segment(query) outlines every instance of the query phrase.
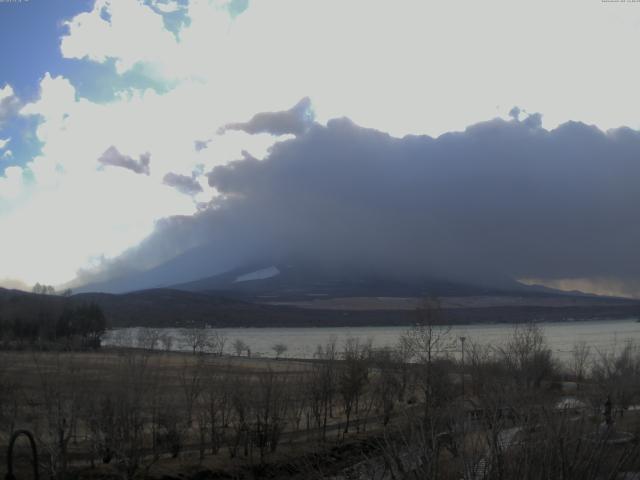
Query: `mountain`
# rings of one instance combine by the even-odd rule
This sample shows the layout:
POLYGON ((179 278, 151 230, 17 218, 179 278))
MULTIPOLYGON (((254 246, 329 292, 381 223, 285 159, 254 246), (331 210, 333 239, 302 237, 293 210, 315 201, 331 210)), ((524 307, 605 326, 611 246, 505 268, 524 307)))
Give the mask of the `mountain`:
MULTIPOLYGON (((375 303, 376 297, 367 297, 365 304, 355 305, 347 299, 337 299, 338 303, 325 302, 319 304, 299 302, 286 305, 244 300, 210 292, 206 293, 169 289, 153 289, 121 294, 85 293, 64 297, 0 289, 0 327, 3 321, 27 321, 31 318, 54 322, 66 306, 96 303, 102 308, 111 327, 145 326, 150 327, 249 327, 356 326, 409 325, 416 321, 415 310, 416 304, 396 300, 381 306, 375 303)), ((450 323, 503 322, 521 322, 531 320, 604 319, 637 317, 640 313, 640 302, 621 299, 604 299, 599 297, 542 295, 526 297, 507 297, 475 296, 459 297, 444 297, 442 303, 442 320, 450 323), (496 299, 487 303, 486 299, 496 299)))
POLYGON ((401 278, 384 275, 378 272, 350 266, 340 265, 284 262, 276 264, 253 264, 216 275, 205 277, 194 281, 176 284, 170 287, 175 289, 196 292, 224 292, 229 295, 262 300, 290 300, 319 297, 368 297, 373 296, 406 297, 492 295, 509 293, 522 293, 528 291, 527 287, 512 281, 504 281, 502 287, 475 285, 443 279, 409 276, 401 278))
POLYGON ((75 295, 73 299, 80 302, 94 302, 101 306, 112 326, 127 326, 180 327, 213 325, 214 326, 255 326, 287 323, 294 318, 297 309, 255 304, 219 295, 207 294, 168 289, 151 289, 122 294, 86 293, 75 295))
POLYGON ((231 253, 218 249, 213 253, 214 247, 209 244, 189 250, 164 263, 144 271, 126 272, 128 273, 103 281, 96 281, 80 285, 74 285, 73 290, 77 292, 90 292, 123 293, 148 289, 165 288, 177 283, 189 282, 196 279, 227 271, 235 266, 236 262, 232 260, 235 256, 231 253))
POLYGON ((426 296, 440 297, 444 319, 453 322, 509 322, 520 321, 634 317, 640 315, 640 302, 623 299, 598 297, 577 292, 568 293, 537 286, 527 286, 495 274, 488 274, 489 281, 455 279, 404 273, 389 274, 389 269, 360 266, 343 262, 312 262, 297 258, 255 260, 238 268, 238 258, 231 253, 226 255, 209 245, 186 252, 172 260, 147 271, 127 275, 102 283, 96 283, 77 289, 70 302, 94 302, 101 305, 112 326, 154 326, 179 327, 208 325, 222 327, 261 326, 329 326, 406 325, 415 322, 415 309, 426 296))
POLYGON ((359 297, 380 296, 401 297, 493 295, 510 295, 563 294, 557 291, 538 286, 530 287, 495 272, 486 271, 481 278, 457 278, 425 273, 421 275, 415 273, 415 269, 386 264, 365 266, 347 261, 311 261, 307 258, 290 255, 277 258, 256 248, 245 255, 233 248, 212 242, 193 248, 161 264, 144 271, 129 272, 103 281, 94 280, 83 285, 72 285, 75 293, 101 292, 118 294, 143 290, 164 288, 196 292, 222 292, 228 296, 258 300, 262 299, 291 300, 325 296, 330 297, 359 297))
MULTIPOLYGON (((380 264, 364 264, 359 260, 311 260, 307 257, 290 254, 279 256, 258 247, 251 249, 236 248, 212 242, 193 248, 161 264, 142 271, 128 271, 107 280, 92 279, 83 284, 69 285, 77 292, 123 293, 145 289, 172 288, 191 291, 207 291, 218 290, 258 295, 310 295, 317 294, 340 295, 389 295, 393 296, 438 295, 464 295, 490 293, 498 291, 522 291, 526 289, 517 282, 496 272, 484 271, 482 277, 472 278, 456 278, 446 275, 427 272, 417 275, 415 266, 380 264), (240 278, 251 273, 259 277, 240 278)), ((118 270, 114 267, 110 271, 112 275, 118 270)))

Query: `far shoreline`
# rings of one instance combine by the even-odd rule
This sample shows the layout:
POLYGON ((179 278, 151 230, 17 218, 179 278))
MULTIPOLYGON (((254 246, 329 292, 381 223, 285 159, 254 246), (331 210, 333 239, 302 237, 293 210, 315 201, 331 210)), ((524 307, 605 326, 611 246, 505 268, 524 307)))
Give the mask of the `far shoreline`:
MULTIPOLYGON (((300 324, 285 325, 280 323, 268 324, 245 324, 237 325, 202 323, 188 322, 184 324, 170 325, 119 325, 108 327, 108 331, 139 328, 160 329, 209 329, 213 330, 236 329, 320 329, 343 328, 410 328, 419 324, 418 322, 396 323, 379 323, 363 324, 339 323, 322 325, 312 324, 308 325, 300 324)), ((519 325, 527 323, 548 324, 592 322, 627 321, 640 322, 640 314, 629 316, 625 315, 581 318, 546 319, 506 320, 466 321, 440 322, 433 322, 434 326, 442 327, 449 326, 453 327, 462 326, 519 325)))

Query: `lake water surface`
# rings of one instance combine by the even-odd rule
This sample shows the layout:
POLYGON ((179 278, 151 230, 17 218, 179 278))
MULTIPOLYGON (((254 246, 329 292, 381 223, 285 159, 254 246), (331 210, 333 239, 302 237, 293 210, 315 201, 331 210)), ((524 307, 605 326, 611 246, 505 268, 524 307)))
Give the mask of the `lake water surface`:
MULTIPOLYGON (((239 338, 249 346, 252 356, 274 357, 272 346, 278 343, 284 343, 288 348, 285 356, 291 358, 312 358, 318 344, 325 344, 335 337, 339 348, 347 338, 352 337, 366 341, 370 339, 375 347, 380 348, 387 346, 393 347, 408 327, 333 327, 321 328, 306 327, 302 328, 221 328, 214 331, 226 336, 227 340, 225 352, 232 353, 232 342, 239 338)), ((640 324, 634 319, 626 320, 608 320, 541 323, 548 344, 557 358, 567 360, 570 356, 576 342, 584 341, 594 349, 609 351, 621 348, 629 339, 640 344, 640 324)), ((468 342, 476 342, 487 345, 498 346, 504 343, 513 332, 514 326, 509 324, 475 324, 471 325, 457 325, 451 328, 450 334, 452 338, 466 337, 468 342)), ((107 346, 135 346, 141 329, 136 328, 110 330, 103 343, 107 346)), ((185 343, 182 329, 158 329, 164 333, 170 334, 174 339, 172 350, 189 350, 189 346, 185 343)), ((451 353, 455 355, 459 347, 458 343, 451 353)))

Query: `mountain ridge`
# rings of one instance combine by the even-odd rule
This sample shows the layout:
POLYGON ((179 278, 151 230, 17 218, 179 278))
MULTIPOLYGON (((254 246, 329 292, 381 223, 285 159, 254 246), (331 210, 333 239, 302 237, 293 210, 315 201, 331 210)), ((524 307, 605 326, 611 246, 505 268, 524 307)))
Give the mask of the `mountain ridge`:
MULTIPOLYGON (((192 292, 170 289, 152 289, 122 294, 96 293, 81 293, 66 297, 0 289, 0 320, 18 321, 34 316, 48 315, 55 322, 55 315, 60 313, 66 306, 94 303, 102 308, 111 327, 225 327, 379 326, 410 325, 416 322, 415 308, 390 310, 341 308, 303 308, 291 305, 276 305, 228 296, 225 292, 192 292)), ((464 306, 455 308, 444 307, 441 312, 443 323, 475 323, 520 322, 535 320, 555 321, 573 319, 637 318, 640 314, 640 302, 623 299, 587 299, 581 297, 582 303, 559 306, 539 304, 517 305, 464 306)), ((543 295, 539 298, 551 298, 543 295)))

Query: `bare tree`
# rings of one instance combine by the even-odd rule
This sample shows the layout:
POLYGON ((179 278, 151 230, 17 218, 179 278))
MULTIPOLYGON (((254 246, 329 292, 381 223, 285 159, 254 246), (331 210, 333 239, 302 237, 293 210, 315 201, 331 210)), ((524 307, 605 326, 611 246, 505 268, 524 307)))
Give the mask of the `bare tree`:
POLYGON ((227 340, 227 336, 222 332, 215 330, 207 330, 206 347, 207 350, 217 356, 223 356, 224 350, 227 340))
POLYGON ((156 398, 158 382, 157 371, 149 367, 149 357, 147 353, 128 352, 120 356, 119 363, 116 368, 116 383, 106 392, 102 399, 101 418, 99 423, 101 430, 101 435, 105 440, 104 448, 106 461, 115 460, 117 468, 127 480, 132 480, 140 471, 145 475, 151 467, 158 459, 156 455, 150 456, 144 454, 149 445, 145 440, 145 426, 148 421, 148 415, 150 400, 156 398))
POLYGON ((397 393, 398 401, 404 401, 408 386, 409 386, 411 369, 410 362, 413 356, 413 342, 411 336, 405 335, 401 335, 395 349, 392 353, 392 358, 399 377, 399 383, 397 393))
POLYGON ((19 395, 20 385, 8 372, 8 367, 10 364, 10 359, 6 353, 0 351, 0 432, 6 432, 9 436, 13 433, 19 413, 19 405, 23 402, 20 402, 19 395))
POLYGON ((233 341, 232 347, 234 351, 237 356, 241 356, 245 351, 248 351, 248 346, 244 341, 240 339, 237 339, 233 341))
POLYGON ((231 375, 228 370, 220 372, 215 372, 209 369, 205 374, 202 393, 199 397, 199 406, 200 414, 199 421, 201 445, 201 456, 203 456, 204 444, 204 440, 207 435, 204 430, 208 430, 208 437, 210 442, 212 454, 217 454, 223 442, 231 420, 232 412, 232 396, 233 380, 231 375))
POLYGON ((451 335, 451 327, 443 324, 443 318, 440 303, 437 298, 426 298, 421 307, 416 310, 417 323, 404 334, 404 343, 409 349, 417 367, 414 371, 417 376, 417 383, 422 391, 424 399, 424 417, 426 421, 435 403, 442 400, 444 390, 449 388, 449 381, 444 366, 439 361, 448 356, 448 352, 453 346, 455 341, 451 335))
POLYGON ((119 347, 131 347, 135 346, 134 344, 132 330, 130 329, 119 329, 114 331, 111 337, 114 344, 119 347))
POLYGON ((451 327, 444 324, 441 307, 439 299, 430 297, 425 299, 420 307, 416 309, 416 314, 417 320, 416 324, 403 335, 401 342, 404 343, 403 347, 409 349, 413 358, 423 365, 431 365, 433 361, 437 357, 447 353, 454 343, 454 340, 451 335, 451 327))
POLYGON ((272 349, 276 355, 276 359, 279 359, 288 349, 287 345, 283 343, 277 343, 272 346, 272 349))
POLYGON ((160 335, 159 339, 160 343, 165 351, 167 352, 171 351, 173 344, 174 339, 172 335, 168 332, 164 332, 160 335))
POLYGON ((204 351, 207 346, 207 335, 205 329, 188 328, 190 329, 182 329, 182 335, 185 342, 189 347, 194 355, 197 353, 204 353, 204 351))
POLYGON ((160 340, 160 330, 152 328, 140 328, 137 333, 136 339, 138 347, 144 349, 152 351, 156 348, 160 340))
POLYGON ((258 383, 251 396, 253 417, 252 432, 258 448, 261 462, 267 453, 275 453, 286 423, 286 414, 289 404, 289 400, 286 375, 279 375, 270 370, 259 376, 258 383))
POLYGON ((189 420, 185 423, 182 410, 179 403, 173 398, 165 398, 159 405, 159 411, 157 416, 157 420, 158 437, 157 441, 160 448, 169 452, 173 458, 177 458, 182 450, 184 438, 191 427, 189 420))
POLYGON ((542 380, 552 374, 556 368, 554 364, 551 351, 548 347, 542 329, 534 321, 523 325, 516 325, 511 336, 504 347, 498 349, 505 364, 512 373, 514 381, 526 387, 539 387, 542 380))
MULTIPOLYGON (((289 399, 288 418, 288 423, 295 427, 295 431, 299 431, 301 427, 300 424, 304 416, 304 414, 309 412, 309 405, 307 396, 308 388, 305 383, 309 381, 308 380, 306 373, 294 376, 293 381, 289 382, 288 387, 289 391, 288 395, 289 399)), ((310 426, 307 422, 308 429, 310 426)))
POLYGON ((237 376, 232 383, 231 388, 231 400, 233 415, 233 419, 230 423, 233 432, 233 436, 227 444, 231 458, 235 458, 238 454, 238 450, 242 445, 245 457, 249 455, 250 433, 250 419, 252 414, 250 402, 251 394, 249 389, 249 385, 237 376))
POLYGON ((383 425, 385 426, 389 423, 396 404, 396 400, 399 396, 398 391, 402 386, 401 375, 396 367, 396 353, 389 349, 383 349, 375 353, 372 360, 376 371, 372 379, 373 389, 372 394, 375 400, 375 407, 377 411, 381 411, 383 415, 383 425))
POLYGON ((34 429, 40 443, 44 448, 47 454, 47 467, 52 478, 64 478, 68 470, 68 453, 69 443, 74 435, 86 392, 84 378, 82 371, 72 355, 58 353, 50 354, 38 354, 34 353, 32 358, 38 375, 38 386, 29 400, 29 404, 34 411, 36 421, 34 429))
POLYGON ((348 434, 352 410, 358 411, 360 398, 369 379, 369 367, 368 362, 371 346, 370 345, 361 345, 358 339, 354 338, 348 338, 345 342, 344 349, 342 353, 344 361, 340 368, 338 376, 338 389, 342 397, 346 421, 344 432, 348 434))
POLYGON ((179 380, 184 399, 185 415, 185 421, 188 429, 191 427, 193 420, 193 412, 195 404, 202 392, 203 388, 204 362, 203 358, 197 358, 195 363, 184 359, 182 368, 179 373, 179 380))
POLYGON ((615 405, 618 412, 622 414, 633 401, 637 401, 640 397, 640 348, 633 341, 627 340, 621 350, 597 350, 597 355, 592 364, 592 378, 600 391, 600 396, 604 398, 609 397, 615 405))
POLYGON ((337 388, 337 381, 336 360, 337 356, 336 343, 336 338, 332 337, 326 345, 318 345, 315 355, 316 361, 313 365, 310 375, 310 380, 307 384, 311 411, 317 426, 321 433, 321 438, 324 442, 326 438, 327 425, 332 413, 333 403, 337 388))
POLYGON ((575 343, 574 342, 570 366, 571 372, 577 381, 579 382, 583 380, 586 372, 591 355, 591 347, 584 341, 580 341, 575 343))

